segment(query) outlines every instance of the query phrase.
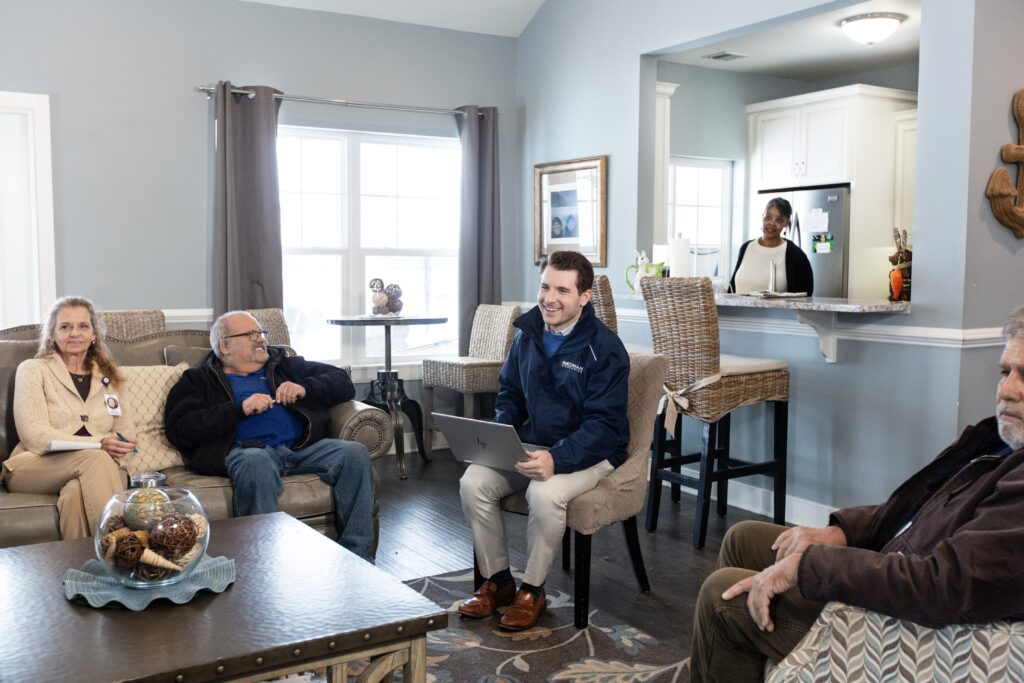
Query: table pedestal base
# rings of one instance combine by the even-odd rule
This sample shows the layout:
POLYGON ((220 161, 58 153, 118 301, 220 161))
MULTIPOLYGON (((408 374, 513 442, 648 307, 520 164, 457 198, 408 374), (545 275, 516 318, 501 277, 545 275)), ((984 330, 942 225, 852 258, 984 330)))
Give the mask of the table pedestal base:
POLYGON ((422 410, 418 402, 405 395, 403 380, 398 378, 398 373, 393 371, 378 371, 377 379, 370 382, 369 391, 363 402, 388 412, 392 420, 395 436, 394 440, 400 478, 407 479, 404 456, 404 416, 408 416, 416 441, 420 457, 426 462, 430 462, 424 446, 422 410))

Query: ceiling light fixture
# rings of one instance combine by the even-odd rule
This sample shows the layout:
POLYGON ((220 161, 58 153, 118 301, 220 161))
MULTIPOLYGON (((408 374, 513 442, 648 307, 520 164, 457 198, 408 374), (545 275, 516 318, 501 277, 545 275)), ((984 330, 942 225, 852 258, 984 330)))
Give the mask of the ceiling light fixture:
POLYGON ((908 19, 907 15, 895 13, 866 13, 845 18, 838 24, 852 40, 870 46, 883 41, 892 35, 904 20, 908 19))

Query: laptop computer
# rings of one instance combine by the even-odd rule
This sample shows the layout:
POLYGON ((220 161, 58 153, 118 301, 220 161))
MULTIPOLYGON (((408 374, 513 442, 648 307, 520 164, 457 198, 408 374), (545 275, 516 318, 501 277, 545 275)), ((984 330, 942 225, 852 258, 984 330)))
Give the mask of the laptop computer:
POLYGON ((432 413, 434 424, 438 426, 445 437, 456 459, 462 461, 515 472, 515 463, 529 459, 524 454, 528 450, 540 450, 546 448, 522 443, 514 428, 510 425, 437 413, 432 413))

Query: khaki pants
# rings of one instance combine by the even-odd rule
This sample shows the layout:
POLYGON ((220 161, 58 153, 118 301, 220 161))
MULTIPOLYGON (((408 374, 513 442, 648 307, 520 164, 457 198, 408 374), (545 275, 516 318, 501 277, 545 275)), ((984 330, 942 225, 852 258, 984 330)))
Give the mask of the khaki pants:
POLYGON ((806 600, 795 587, 776 597, 772 602, 770 612, 775 627, 773 632, 761 631, 751 617, 746 605, 747 594, 742 594, 729 601, 722 601, 721 594, 735 583, 773 564, 776 556, 770 545, 787 527, 761 522, 746 521, 736 524, 728 530, 720 551, 717 570, 704 581, 696 604, 691 659, 691 683, 715 682, 726 683, 756 682, 763 680, 766 658, 778 662, 790 652, 807 632, 823 608, 825 603, 806 600))
POLYGON ((522 474, 471 464, 460 480, 460 493, 463 510, 473 534, 475 551, 481 573, 486 579, 509 566, 506 536, 500 505, 501 499, 524 489, 529 506, 527 533, 527 565, 523 581, 537 587, 544 582, 555 555, 560 546, 565 529, 568 503, 577 496, 595 487, 601 479, 614 471, 614 467, 606 460, 579 472, 554 475, 546 481, 531 480, 522 474))
POLYGON ((112 496, 126 488, 126 477, 116 461, 103 450, 82 450, 56 453, 42 456, 26 452, 12 456, 12 468, 4 473, 7 489, 13 493, 57 494, 60 533, 65 540, 91 536, 106 504, 112 496))

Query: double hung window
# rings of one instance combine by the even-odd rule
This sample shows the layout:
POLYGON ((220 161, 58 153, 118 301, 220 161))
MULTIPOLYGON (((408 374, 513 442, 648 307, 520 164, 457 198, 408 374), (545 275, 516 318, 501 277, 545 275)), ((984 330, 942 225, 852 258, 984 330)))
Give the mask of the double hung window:
POLYGON ((457 260, 459 243, 461 152, 457 139, 391 135, 280 126, 277 143, 282 223, 285 311, 293 344, 305 357, 356 366, 380 364, 384 350, 383 327, 339 327, 326 324, 327 319, 372 312, 370 280, 376 278, 401 287, 402 314, 448 316, 447 325, 398 326, 392 327, 392 356, 396 363, 457 351, 457 260))
POLYGON ((732 217, 732 189, 733 161, 672 156, 669 163, 668 216, 669 235, 690 240, 691 248, 694 252, 695 276, 728 277, 729 262, 726 257, 730 240, 732 217))

